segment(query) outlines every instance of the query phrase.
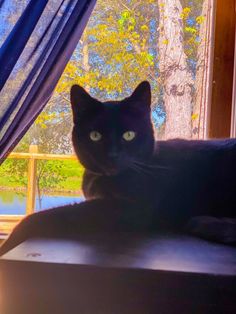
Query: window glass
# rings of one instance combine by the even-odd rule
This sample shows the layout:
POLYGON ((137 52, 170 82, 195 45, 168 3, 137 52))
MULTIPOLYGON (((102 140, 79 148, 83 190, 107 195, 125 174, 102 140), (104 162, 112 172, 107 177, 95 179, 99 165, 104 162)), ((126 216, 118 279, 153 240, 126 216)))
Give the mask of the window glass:
MULTIPOLYGON (((72 120, 69 97, 70 87, 74 84, 80 84, 93 96, 101 100, 116 99, 121 99, 131 94, 134 88, 143 80, 148 80, 152 88, 152 119, 157 139, 166 139, 175 137, 192 138, 202 138, 206 135, 207 108, 211 59, 212 19, 213 5, 211 0, 117 0, 98 0, 95 8, 84 33, 54 92, 52 97, 44 110, 16 148, 16 152, 29 152, 29 144, 36 144, 40 153, 59 154, 72 154, 71 133, 72 120)), ((42 160, 37 163, 37 196, 36 209, 45 208, 81 200, 81 181, 83 170, 77 161, 42 160)), ((0 169, 0 208, 5 208, 5 213, 17 214, 16 208, 21 208, 19 213, 24 213, 26 204, 26 195, 28 164, 27 160, 8 159, 0 169), (17 190, 20 195, 13 194, 17 190)), ((5 22, 8 27, 0 23, 0 30, 6 33, 11 29, 11 24, 18 18, 19 10, 17 14, 13 12, 11 20, 5 22)), ((28 1, 24 1, 24 7, 28 1)), ((16 76, 20 80, 22 76, 16 76)))

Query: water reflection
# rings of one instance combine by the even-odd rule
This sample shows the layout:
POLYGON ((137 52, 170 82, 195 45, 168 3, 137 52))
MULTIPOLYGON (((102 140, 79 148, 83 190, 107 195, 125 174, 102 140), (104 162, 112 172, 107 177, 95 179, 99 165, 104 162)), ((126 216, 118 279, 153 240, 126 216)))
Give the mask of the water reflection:
MULTIPOLYGON (((9 215, 23 215, 25 214, 26 202, 26 194, 22 193, 23 192, 7 191, 0 191, 0 214, 9 215)), ((41 201, 41 208, 44 209, 63 205, 67 204, 71 204, 80 202, 85 199, 84 198, 80 196, 66 195, 43 195, 41 201)), ((36 211, 40 210, 39 201, 38 197, 37 199, 36 197, 36 211)))

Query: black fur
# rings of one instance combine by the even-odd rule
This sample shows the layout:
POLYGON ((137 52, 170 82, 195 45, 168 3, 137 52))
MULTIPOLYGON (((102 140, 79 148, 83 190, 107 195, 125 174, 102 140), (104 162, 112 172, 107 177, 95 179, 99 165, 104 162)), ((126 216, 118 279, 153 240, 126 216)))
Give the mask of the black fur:
POLYGON ((204 141, 172 140, 155 142, 150 114, 151 110, 151 94, 149 82, 144 82, 139 85, 131 96, 121 101, 102 103, 88 95, 84 89, 76 85, 71 88, 71 99, 74 122, 72 137, 75 151, 80 161, 86 169, 83 182, 83 190, 87 199, 85 203, 51 209, 25 218, 16 228, 0 249, 0 254, 3 254, 24 240, 33 237, 70 237, 75 238, 83 233, 123 231, 155 232, 162 230, 186 231, 198 236, 211 240, 231 244, 236 242, 236 187, 235 183, 236 171, 236 139, 204 141), (135 137, 129 141, 125 140, 123 136, 126 131, 135 132, 135 137), (96 141, 91 140, 91 135, 93 131, 99 132, 101 138, 96 141))

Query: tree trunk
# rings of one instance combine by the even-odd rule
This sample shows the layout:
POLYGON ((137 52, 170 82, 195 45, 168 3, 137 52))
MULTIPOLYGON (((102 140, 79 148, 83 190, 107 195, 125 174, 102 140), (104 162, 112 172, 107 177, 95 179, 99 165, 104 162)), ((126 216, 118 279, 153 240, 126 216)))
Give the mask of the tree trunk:
POLYGON ((192 135, 192 137, 197 139, 202 138, 206 138, 207 134, 207 128, 206 130, 207 122, 207 112, 209 100, 209 93, 210 89, 209 85, 210 69, 210 44, 212 40, 211 18, 212 12, 212 3, 208 0, 204 0, 202 11, 201 15, 203 18, 200 28, 199 36, 200 42, 198 49, 197 58, 197 66, 195 86, 195 99, 193 107, 192 135))
MULTIPOLYGON (((90 68, 89 61, 89 50, 88 37, 86 31, 85 31, 83 35, 83 39, 82 54, 83 54, 82 59, 83 69, 85 73, 85 75, 89 72, 90 68)), ((88 85, 84 86, 84 87, 88 93, 90 90, 90 86, 88 85)))
POLYGON ((172 138, 176 137, 187 138, 191 138, 192 132, 191 118, 192 112, 192 101, 193 79, 187 64, 183 43, 183 22, 181 18, 182 8, 181 4, 179 0, 158 0, 159 6, 159 15, 160 20, 159 27, 159 63, 160 77, 163 88, 164 94, 163 94, 166 113, 165 134, 165 138, 172 138))

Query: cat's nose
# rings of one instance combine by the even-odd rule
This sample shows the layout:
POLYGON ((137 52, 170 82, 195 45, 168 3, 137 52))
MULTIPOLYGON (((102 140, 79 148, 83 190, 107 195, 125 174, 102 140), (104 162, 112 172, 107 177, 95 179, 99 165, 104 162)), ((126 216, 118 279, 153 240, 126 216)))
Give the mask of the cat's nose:
POLYGON ((109 158, 113 160, 117 159, 118 157, 118 153, 116 151, 112 151, 108 153, 109 158))

